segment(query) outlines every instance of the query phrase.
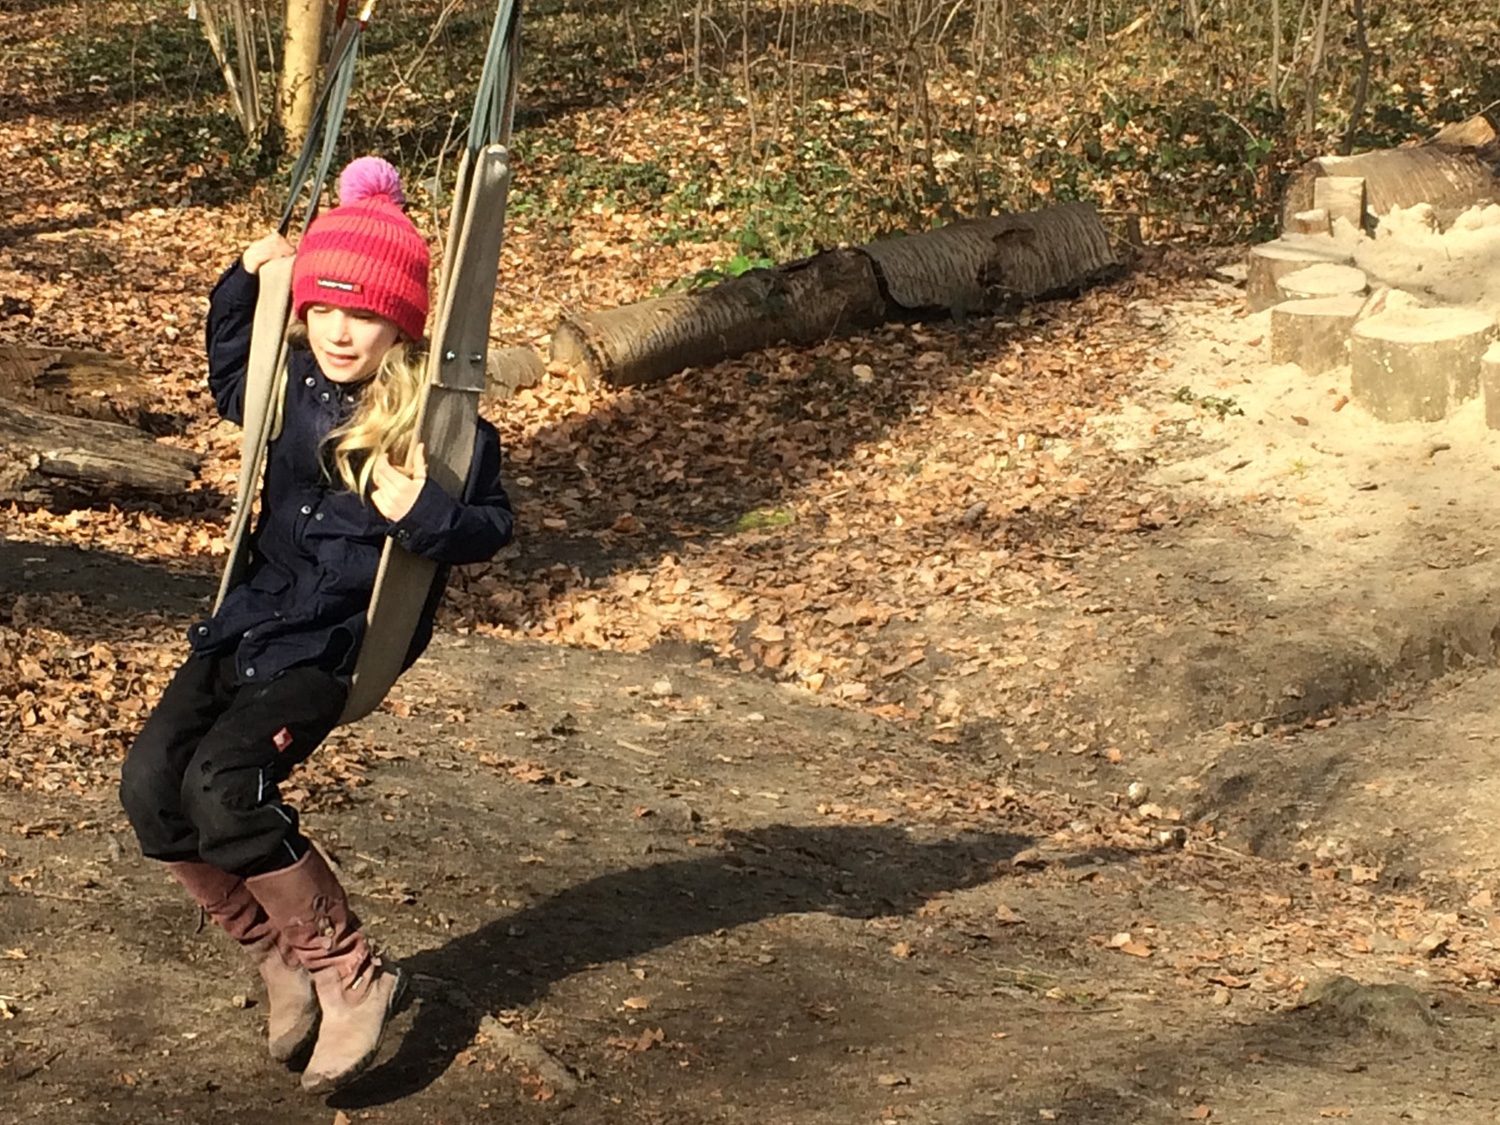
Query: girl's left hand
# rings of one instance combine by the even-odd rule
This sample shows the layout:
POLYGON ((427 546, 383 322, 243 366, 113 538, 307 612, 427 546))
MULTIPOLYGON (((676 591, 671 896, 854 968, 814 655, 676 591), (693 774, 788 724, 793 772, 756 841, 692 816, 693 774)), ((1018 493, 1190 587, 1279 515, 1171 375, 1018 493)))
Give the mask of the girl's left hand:
POLYGON ((414 451, 412 468, 409 472, 393 463, 387 454, 382 454, 375 465, 372 478, 373 486, 370 496, 371 501, 382 516, 393 522, 399 521, 410 512, 422 490, 427 477, 427 465, 424 445, 418 442, 414 451))

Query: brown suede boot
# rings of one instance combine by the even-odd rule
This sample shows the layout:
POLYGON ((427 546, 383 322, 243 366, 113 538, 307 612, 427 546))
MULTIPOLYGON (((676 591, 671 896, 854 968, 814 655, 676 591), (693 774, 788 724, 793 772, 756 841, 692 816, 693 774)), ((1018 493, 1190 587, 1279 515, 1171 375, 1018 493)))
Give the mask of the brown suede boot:
POLYGON ((312 847, 295 865, 246 880, 249 888, 312 979, 323 1014, 314 1050, 300 1083, 305 1090, 319 1094, 331 1092, 351 1082, 373 1063, 387 1023, 407 984, 400 968, 385 964, 372 952, 337 878, 317 849, 312 847))
POLYGON ((241 879, 207 863, 197 862, 168 862, 169 871, 215 923, 239 943, 253 961, 266 987, 268 1002, 268 1041, 271 1057, 282 1064, 291 1060, 310 1045, 319 1023, 320 1007, 310 974, 301 967, 292 951, 281 942, 272 922, 241 879))

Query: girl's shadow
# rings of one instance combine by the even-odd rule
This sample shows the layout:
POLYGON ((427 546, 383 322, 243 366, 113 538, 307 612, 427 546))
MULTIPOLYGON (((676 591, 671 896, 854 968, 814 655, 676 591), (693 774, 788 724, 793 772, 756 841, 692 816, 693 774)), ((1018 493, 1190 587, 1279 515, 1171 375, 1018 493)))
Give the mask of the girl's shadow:
POLYGON ((899 828, 774 826, 730 835, 729 851, 613 872, 568 889, 539 904, 404 961, 424 995, 394 1057, 328 1103, 345 1110, 380 1105, 420 1092, 448 1069, 458 1052, 471 1043, 484 1015, 530 1003, 579 966, 627 960, 686 937, 743 925, 781 914, 823 912, 855 919, 910 913, 936 893, 973 886, 994 878, 996 867, 1031 844, 1028 838, 1006 833, 972 833, 931 843, 917 843, 899 828), (423 981, 434 977, 447 987, 421 989, 423 981), (726 874, 726 866, 742 869, 739 877, 726 874))

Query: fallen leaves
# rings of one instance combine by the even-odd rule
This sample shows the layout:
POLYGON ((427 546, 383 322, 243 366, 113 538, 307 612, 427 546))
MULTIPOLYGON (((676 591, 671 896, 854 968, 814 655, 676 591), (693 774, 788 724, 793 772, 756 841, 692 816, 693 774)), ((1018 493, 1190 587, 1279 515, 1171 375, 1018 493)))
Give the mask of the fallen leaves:
POLYGON ((665 1042, 665 1035, 663 1028, 645 1029, 636 1037, 609 1036, 605 1039, 606 1045, 630 1052, 645 1052, 665 1042))
POLYGON ((1108 947, 1134 957, 1145 958, 1152 956, 1153 952, 1152 948, 1145 943, 1135 940, 1129 932, 1122 932, 1114 935, 1107 943, 1108 947))

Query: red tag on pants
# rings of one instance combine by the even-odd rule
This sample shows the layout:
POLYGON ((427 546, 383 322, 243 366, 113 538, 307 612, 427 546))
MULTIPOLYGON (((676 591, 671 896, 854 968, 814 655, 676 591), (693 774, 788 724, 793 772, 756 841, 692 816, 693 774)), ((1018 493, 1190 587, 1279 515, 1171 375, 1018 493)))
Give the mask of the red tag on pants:
POLYGON ((291 745, 293 740, 292 735, 288 728, 284 726, 273 736, 272 741, 278 752, 285 752, 291 745))

